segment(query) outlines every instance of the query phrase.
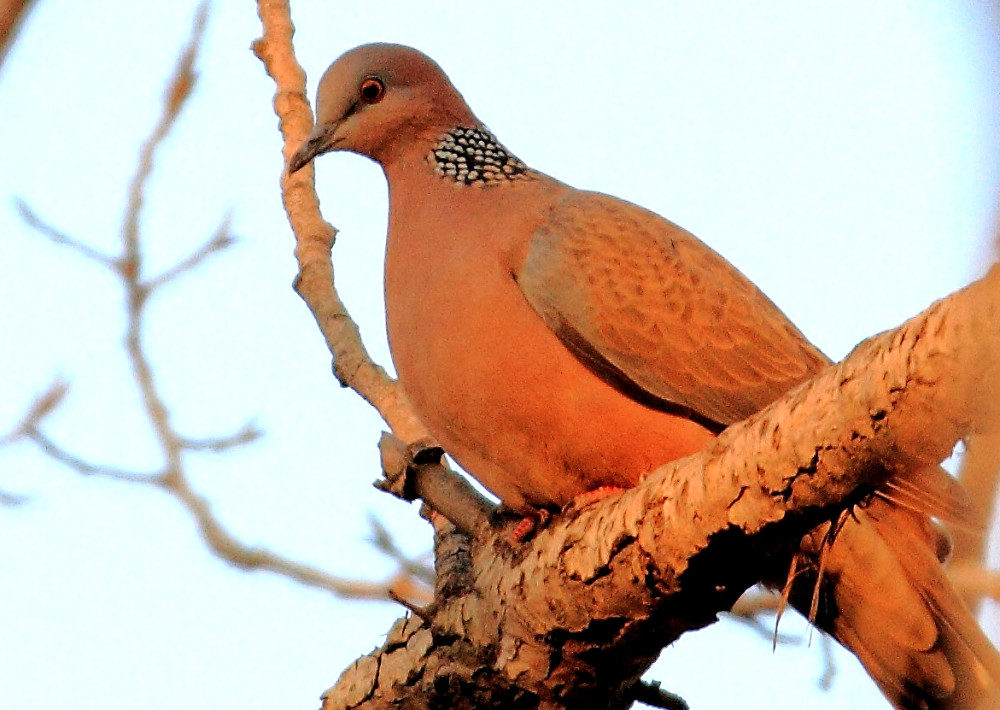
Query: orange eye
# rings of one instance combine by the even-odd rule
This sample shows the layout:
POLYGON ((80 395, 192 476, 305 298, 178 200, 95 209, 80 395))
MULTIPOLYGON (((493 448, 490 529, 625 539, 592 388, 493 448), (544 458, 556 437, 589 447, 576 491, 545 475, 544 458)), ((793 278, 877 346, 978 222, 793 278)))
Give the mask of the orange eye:
POLYGON ((375 78, 368 78, 363 81, 360 87, 360 99, 366 103, 371 104, 378 103, 384 97, 385 89, 384 84, 379 80, 375 78))

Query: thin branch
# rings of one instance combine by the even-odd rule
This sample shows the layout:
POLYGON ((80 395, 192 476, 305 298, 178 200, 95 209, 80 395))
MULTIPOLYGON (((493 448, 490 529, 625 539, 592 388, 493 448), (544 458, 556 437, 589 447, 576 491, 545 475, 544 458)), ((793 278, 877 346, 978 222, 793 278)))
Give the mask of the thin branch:
POLYGON ((168 409, 155 384, 151 364, 142 342, 144 305, 148 291, 142 282, 142 248, 139 223, 144 201, 145 187, 153 169, 155 152, 171 130, 195 83, 194 64, 206 21, 207 5, 202 3, 197 13, 190 38, 179 58, 165 93, 161 116, 149 136, 140 149, 137 170, 129 186, 124 219, 121 232, 122 248, 120 275, 125 291, 127 322, 125 338, 125 348, 145 411, 165 460, 160 476, 162 485, 186 488, 181 457, 184 446, 171 423, 168 409))
MULTIPOLYGON (((434 609, 429 603, 419 604, 394 590, 390 590, 389 593, 390 598, 401 605, 416 616, 429 622, 433 619, 433 615, 434 609)), ((432 602, 432 597, 428 591, 425 595, 430 602, 432 602)))
POLYGON ((0 489, 0 506, 7 507, 17 507, 26 504, 30 499, 25 495, 13 493, 0 489))
POLYGON ((836 664, 833 656, 834 642, 831 636, 823 634, 820 639, 823 661, 823 671, 818 681, 818 685, 822 690, 827 691, 831 688, 835 679, 837 671, 836 664))
POLYGON ((162 115, 140 150, 138 165, 129 187, 122 232, 123 248, 121 259, 122 271, 134 291, 143 296, 145 292, 138 288, 142 272, 142 256, 140 242, 139 222, 144 202, 146 185, 154 167, 154 155, 172 129, 196 82, 194 66, 207 18, 208 2, 203 2, 198 8, 190 38, 179 59, 164 95, 162 115))
POLYGON ((50 415, 64 400, 69 388, 68 382, 57 377, 48 388, 35 398, 18 423, 7 433, 0 437, 0 446, 9 445, 25 437, 29 431, 38 427, 46 417, 50 415))
POLYGON ((183 448, 190 451, 209 451, 218 453, 252 443, 262 437, 263 433, 253 422, 248 422, 238 432, 226 437, 217 437, 197 439, 182 437, 179 440, 183 448))
POLYGON ((129 482, 158 485, 162 484, 162 474, 157 472, 141 472, 90 462, 62 448, 34 426, 24 432, 24 436, 37 444, 42 451, 55 460, 83 475, 90 476, 100 476, 129 482))
POLYGON ((437 511, 443 514, 463 532, 473 535, 487 527, 495 506, 471 486, 467 480, 447 466, 442 458, 443 452, 437 447, 428 447, 423 439, 408 446, 393 434, 383 433, 379 443, 384 478, 376 482, 375 486, 407 501, 419 498, 437 511), (426 454, 432 455, 429 460, 420 462, 426 454))
MULTIPOLYGON (((395 437, 407 443, 429 440, 429 434, 410 407, 398 383, 373 361, 362 343, 359 330, 336 291, 331 253, 337 230, 322 218, 315 189, 313 168, 309 166, 291 176, 283 169, 281 177, 282 200, 296 240, 295 255, 300 266, 294 287, 314 316, 333 356, 335 374, 342 384, 353 389, 376 409, 392 430, 395 437)), ((259 0, 258 9, 264 34, 251 47, 276 85, 273 106, 283 138, 283 164, 294 152, 312 129, 313 117, 305 91, 305 74, 295 58, 292 43, 293 29, 287 0, 259 0)), ((462 481, 439 465, 422 466, 415 477, 417 494, 429 501, 454 499, 462 481)), ((466 483, 462 509, 471 513, 462 520, 475 527, 485 518, 481 498, 466 483)))
POLYGON ((17 210, 25 224, 57 245, 68 247, 86 258, 113 270, 117 270, 118 266, 116 259, 90 247, 82 241, 67 234, 57 229, 40 218, 23 199, 15 197, 14 203, 17 210))
MULTIPOLYGON (((345 598, 385 600, 396 594, 411 598, 427 598, 429 593, 423 587, 415 586, 408 569, 402 569, 384 582, 371 582, 342 578, 276 554, 263 548, 246 546, 233 537, 214 516, 208 503, 191 489, 183 476, 169 478, 161 472, 144 473, 91 462, 62 448, 38 429, 34 422, 21 427, 21 436, 34 442, 47 455, 82 475, 104 477, 135 484, 146 484, 162 489, 180 501, 193 517, 206 544, 218 556, 235 567, 245 570, 264 570, 285 576, 304 585, 320 588, 345 598)), ((0 504, 12 505, 24 502, 26 498, 0 493, 0 504)))
MULTIPOLYGON (((381 367, 373 362, 361 340, 359 331, 335 289, 331 250, 336 234, 336 229, 322 218, 315 189, 313 168, 309 166, 291 176, 283 169, 281 177, 282 200, 296 240, 295 254, 300 268, 294 286, 314 316, 334 359, 335 374, 343 385, 352 388, 378 411, 397 437, 408 443, 428 438, 428 433, 411 409, 400 387, 381 367)), ((283 158, 284 164, 305 139, 312 127, 313 117, 305 92, 305 74, 295 58, 292 43, 293 29, 287 0, 260 0, 257 5, 264 35, 253 43, 252 49, 276 84, 273 106, 283 138, 283 158)))
POLYGON ((214 234, 197 250, 159 275, 149 280, 145 285, 146 291, 151 293, 158 288, 195 268, 208 257, 219 252, 236 243, 236 239, 230 234, 231 213, 227 213, 224 217, 222 222, 214 234))
MULTIPOLYGON (((121 258, 115 259, 101 254, 43 221, 22 201, 16 202, 25 222, 53 241, 112 268, 124 286, 126 318, 125 348, 145 413, 150 422, 164 462, 157 471, 143 472, 90 461, 62 446, 40 429, 43 419, 62 401, 68 386, 59 380, 38 397, 16 428, 0 439, 0 444, 26 439, 38 446, 45 454, 79 474, 153 486, 168 493, 181 503, 194 520, 203 539, 213 554, 242 570, 265 570, 342 597, 387 600, 395 596, 411 600, 429 599, 429 590, 414 574, 421 566, 400 556, 400 569, 386 580, 373 582, 342 578, 259 547, 247 546, 234 537, 214 514, 208 502, 194 491, 185 472, 183 454, 190 451, 223 452, 256 440, 262 433, 251 421, 231 436, 197 438, 180 436, 173 425, 166 400, 158 389, 151 362, 142 340, 146 300, 152 291, 198 265, 206 258, 233 243, 228 214, 212 237, 198 250, 151 280, 143 282, 143 242, 139 226, 148 180, 154 168, 154 156, 174 125, 196 81, 194 67, 207 16, 207 4, 198 9, 189 39, 179 57, 165 94, 161 115, 139 153, 136 171, 129 185, 126 208, 121 231, 121 258)), ((16 502, 14 496, 7 496, 0 504, 16 502)))
POLYGON ((396 544, 395 540, 388 530, 376 517, 369 515, 369 521, 372 531, 369 540, 380 552, 394 561, 401 570, 416 580, 432 585, 435 579, 435 572, 431 566, 421 561, 412 559, 403 553, 396 544))
POLYGON ((203 540, 216 555, 239 569, 250 571, 267 571, 287 577, 301 584, 325 590, 344 598, 386 600, 392 590, 408 594, 412 589, 396 575, 384 582, 368 582, 343 578, 328 573, 312 566, 297 562, 262 548, 244 545, 227 530, 214 515, 208 502, 192 490, 183 477, 176 477, 163 481, 162 486, 181 501, 195 520, 203 540))
POLYGON ((634 700, 651 707, 667 710, 689 710, 688 704, 679 696, 662 689, 659 681, 648 682, 640 681, 633 686, 632 693, 634 700))

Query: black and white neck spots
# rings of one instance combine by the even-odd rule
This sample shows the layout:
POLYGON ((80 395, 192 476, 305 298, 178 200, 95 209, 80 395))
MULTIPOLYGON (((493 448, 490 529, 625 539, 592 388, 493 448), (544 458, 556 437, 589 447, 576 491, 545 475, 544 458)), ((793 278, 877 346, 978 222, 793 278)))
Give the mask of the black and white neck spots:
POLYGON ((438 175, 461 184, 483 183, 488 185, 530 178, 527 166, 503 147, 492 133, 484 129, 457 127, 445 134, 428 156, 428 160, 438 175))

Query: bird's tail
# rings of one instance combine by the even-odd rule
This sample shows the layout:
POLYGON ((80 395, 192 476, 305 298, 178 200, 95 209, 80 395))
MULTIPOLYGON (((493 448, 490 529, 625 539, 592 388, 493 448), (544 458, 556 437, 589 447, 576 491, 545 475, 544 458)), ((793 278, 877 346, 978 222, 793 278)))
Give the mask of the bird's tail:
POLYGON ((931 518, 954 518, 958 504, 953 492, 954 481, 938 466, 891 480, 870 501, 848 513, 831 529, 830 523, 815 530, 803 540, 794 579, 788 590, 789 602, 855 654, 889 700, 900 710, 994 710, 1000 707, 1000 656, 946 577, 941 562, 948 550, 947 538, 931 518))

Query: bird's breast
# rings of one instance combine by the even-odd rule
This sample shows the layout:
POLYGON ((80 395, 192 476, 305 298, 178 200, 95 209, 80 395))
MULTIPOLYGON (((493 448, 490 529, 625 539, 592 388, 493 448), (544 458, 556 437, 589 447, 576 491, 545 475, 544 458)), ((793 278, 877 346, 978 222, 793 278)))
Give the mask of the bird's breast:
POLYGON ((712 435, 693 422, 650 410, 618 392, 592 373, 567 350, 523 297, 514 275, 532 234, 545 212, 544 204, 518 205, 516 199, 492 200, 488 189, 447 186, 459 194, 441 196, 433 190, 396 199, 390 190, 390 217, 385 276, 388 338, 398 377, 419 417, 435 438, 469 472, 512 508, 562 505, 580 493, 603 485, 630 486, 653 467, 701 449, 712 435))

